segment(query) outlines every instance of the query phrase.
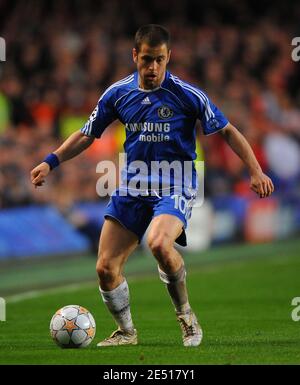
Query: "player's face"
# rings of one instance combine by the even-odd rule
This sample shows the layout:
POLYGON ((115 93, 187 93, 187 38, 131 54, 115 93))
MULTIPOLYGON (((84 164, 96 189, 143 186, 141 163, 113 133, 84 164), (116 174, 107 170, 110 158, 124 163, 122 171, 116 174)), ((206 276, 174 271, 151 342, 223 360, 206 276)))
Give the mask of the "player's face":
POLYGON ((133 59, 137 66, 137 71, 138 69, 140 83, 139 86, 144 89, 153 89, 159 87, 163 80, 165 75, 166 67, 169 61, 171 51, 167 49, 166 43, 155 47, 148 46, 145 42, 141 46, 139 51, 137 52, 135 48, 133 50, 133 59))

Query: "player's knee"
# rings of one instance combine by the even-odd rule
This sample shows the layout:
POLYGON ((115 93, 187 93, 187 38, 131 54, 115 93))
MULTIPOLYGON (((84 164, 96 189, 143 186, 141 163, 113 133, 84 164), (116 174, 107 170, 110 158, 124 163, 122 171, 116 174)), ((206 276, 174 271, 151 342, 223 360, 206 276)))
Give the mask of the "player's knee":
POLYGON ((106 282, 104 283, 112 282, 115 280, 118 275, 118 273, 116 269, 114 268, 109 264, 104 263, 100 260, 99 259, 96 265, 96 269, 100 282, 106 282))
POLYGON ((107 283, 114 282, 117 277, 113 270, 105 268, 106 267, 99 267, 97 270, 97 272, 100 282, 105 283, 107 283))
POLYGON ((160 236, 156 237, 149 237, 148 240, 148 245, 151 251, 156 258, 167 258, 171 251, 171 244, 167 236, 160 236))

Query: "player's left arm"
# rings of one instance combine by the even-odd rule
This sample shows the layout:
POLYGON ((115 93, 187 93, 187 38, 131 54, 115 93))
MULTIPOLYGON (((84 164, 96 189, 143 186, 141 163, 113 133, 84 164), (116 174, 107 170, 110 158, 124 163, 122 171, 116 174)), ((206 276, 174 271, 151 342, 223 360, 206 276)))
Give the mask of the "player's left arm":
POLYGON ((224 128, 219 131, 220 135, 225 139, 228 144, 239 157, 240 157, 247 167, 251 178, 250 183, 250 188, 255 192, 262 198, 270 196, 274 190, 274 186, 272 180, 268 176, 264 174, 260 166, 250 145, 244 136, 229 122, 224 128))

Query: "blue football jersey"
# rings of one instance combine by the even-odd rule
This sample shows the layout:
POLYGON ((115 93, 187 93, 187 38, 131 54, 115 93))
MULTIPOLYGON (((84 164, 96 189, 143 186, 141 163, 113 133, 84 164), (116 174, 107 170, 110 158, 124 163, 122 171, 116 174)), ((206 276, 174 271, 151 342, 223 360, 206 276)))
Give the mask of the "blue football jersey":
POLYGON ((99 138, 108 125, 117 119, 124 124, 126 132, 126 139, 124 145, 124 149, 127 156, 127 162, 122 173, 124 184, 131 182, 136 176, 140 180, 146 179, 151 189, 158 181, 160 189, 167 185, 182 185, 193 189, 197 188, 197 181, 195 167, 193 162, 196 158, 196 134, 195 125, 198 118, 201 122, 204 134, 209 135, 219 131, 227 125, 228 121, 221 111, 213 104, 202 90, 182 80, 166 70, 165 79, 157 89, 147 90, 139 88, 138 71, 113 84, 103 93, 89 119, 81 130, 86 135, 99 138), (169 170, 170 182, 165 183, 163 179, 164 172, 168 169, 167 164, 174 166, 169 170), (182 174, 175 172, 181 167, 182 174), (166 168, 160 166, 164 160, 166 168))

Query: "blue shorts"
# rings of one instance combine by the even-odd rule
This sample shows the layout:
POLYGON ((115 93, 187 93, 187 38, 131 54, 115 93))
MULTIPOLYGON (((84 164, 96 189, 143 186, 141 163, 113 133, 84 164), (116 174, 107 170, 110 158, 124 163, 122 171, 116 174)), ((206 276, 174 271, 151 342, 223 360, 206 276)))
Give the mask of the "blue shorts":
POLYGON ((183 195, 153 196, 152 195, 144 196, 140 195, 136 196, 129 195, 125 196, 120 195, 118 189, 111 197, 104 215, 105 218, 113 218, 126 228, 136 234, 140 242, 148 227, 152 219, 157 216, 163 214, 173 215, 179 218, 182 222, 183 226, 183 230, 179 237, 176 239, 176 243, 182 246, 186 246, 187 244, 185 230, 187 224, 187 220, 190 218, 195 196, 187 197, 183 195))

